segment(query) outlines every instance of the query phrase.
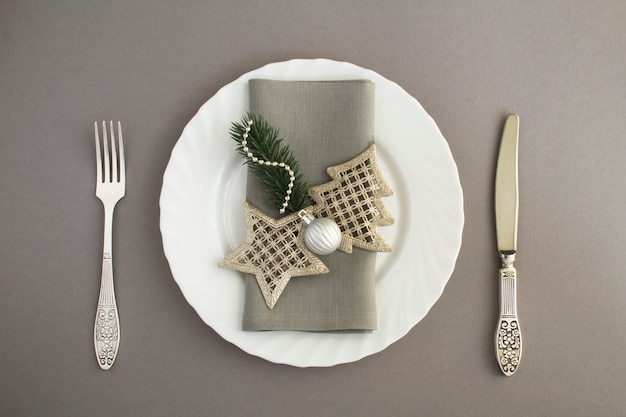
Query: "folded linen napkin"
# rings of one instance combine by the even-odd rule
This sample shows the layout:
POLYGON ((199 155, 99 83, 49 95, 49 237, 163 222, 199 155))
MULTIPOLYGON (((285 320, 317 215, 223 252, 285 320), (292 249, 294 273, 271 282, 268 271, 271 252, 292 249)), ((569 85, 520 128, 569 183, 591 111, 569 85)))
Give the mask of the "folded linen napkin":
MULTIPOLYGON (((284 143, 289 145, 299 162, 301 172, 309 187, 330 181, 326 168, 346 162, 362 152, 374 142, 374 84, 367 80, 331 81, 293 81, 249 80, 250 110, 260 114, 273 126, 279 130, 284 143)), ((368 331, 376 329, 377 322, 374 281, 376 253, 355 248, 352 255, 337 251, 319 258, 331 269, 327 274, 292 278, 272 310, 268 309, 254 276, 246 276, 243 330, 368 331)), ((264 188, 251 173, 248 177, 247 201, 272 217, 277 217, 277 210, 269 205, 264 195, 264 188)))

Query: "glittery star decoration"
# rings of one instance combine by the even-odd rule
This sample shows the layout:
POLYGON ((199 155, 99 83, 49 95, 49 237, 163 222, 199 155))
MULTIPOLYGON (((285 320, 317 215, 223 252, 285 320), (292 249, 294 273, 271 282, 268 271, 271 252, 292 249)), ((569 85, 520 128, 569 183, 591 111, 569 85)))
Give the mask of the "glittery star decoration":
POLYGON ((379 198, 394 195, 392 190, 385 181, 377 162, 375 145, 372 145, 361 154, 349 161, 337 166, 330 167, 326 170, 333 180, 327 183, 309 188, 309 195, 317 203, 310 209, 316 217, 329 217, 337 223, 342 232, 342 242, 338 249, 346 253, 352 253, 353 246, 370 251, 383 252, 388 252, 392 249, 384 240, 378 231, 376 227, 390 225, 395 222, 379 198))
POLYGON ((298 276, 324 274, 330 270, 306 247, 303 236, 303 222, 296 213, 279 219, 271 218, 252 205, 245 203, 246 241, 223 259, 219 265, 228 268, 254 275, 269 309, 272 309, 291 278, 298 276))

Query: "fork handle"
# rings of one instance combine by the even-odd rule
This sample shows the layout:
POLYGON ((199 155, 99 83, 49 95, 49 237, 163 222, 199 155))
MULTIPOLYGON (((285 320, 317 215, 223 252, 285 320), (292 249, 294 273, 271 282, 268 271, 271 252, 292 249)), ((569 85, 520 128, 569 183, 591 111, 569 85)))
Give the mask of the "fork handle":
POLYGON ((119 319, 114 290, 113 280, 112 259, 110 253, 105 252, 103 258, 101 284, 98 304, 94 328, 94 343, 96 356, 101 369, 108 370, 113 364, 117 355, 120 339, 120 332, 119 319))

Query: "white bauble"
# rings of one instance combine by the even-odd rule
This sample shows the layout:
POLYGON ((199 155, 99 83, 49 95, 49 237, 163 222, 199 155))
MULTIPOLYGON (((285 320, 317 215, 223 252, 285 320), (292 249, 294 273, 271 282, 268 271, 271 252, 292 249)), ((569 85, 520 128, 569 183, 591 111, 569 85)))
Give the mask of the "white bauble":
POLYGON ((332 220, 328 218, 316 218, 306 225, 304 237, 307 247, 314 253, 320 255, 325 255, 334 252, 339 246, 341 242, 341 231, 338 225, 332 220))

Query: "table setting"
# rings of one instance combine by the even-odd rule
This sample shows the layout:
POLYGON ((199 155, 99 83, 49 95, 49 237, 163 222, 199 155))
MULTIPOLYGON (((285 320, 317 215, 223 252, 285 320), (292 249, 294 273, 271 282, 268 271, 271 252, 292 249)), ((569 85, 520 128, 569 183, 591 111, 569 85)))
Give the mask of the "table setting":
POLYGON ((623 120, 613 117, 624 106, 625 88, 619 80, 626 61, 618 52, 626 37, 621 21, 626 9, 617 1, 594 5, 497 3, 414 4, 403 0, 361 9, 356 2, 309 4, 222 2, 146 5, 134 0, 125 4, 67 3, 57 9, 41 1, 0 5, 0 58, 3 124, 0 160, 2 276, 0 322, 4 331, 1 416, 255 415, 460 415, 622 415, 626 333, 621 326, 626 288, 618 253, 624 234, 623 120))

